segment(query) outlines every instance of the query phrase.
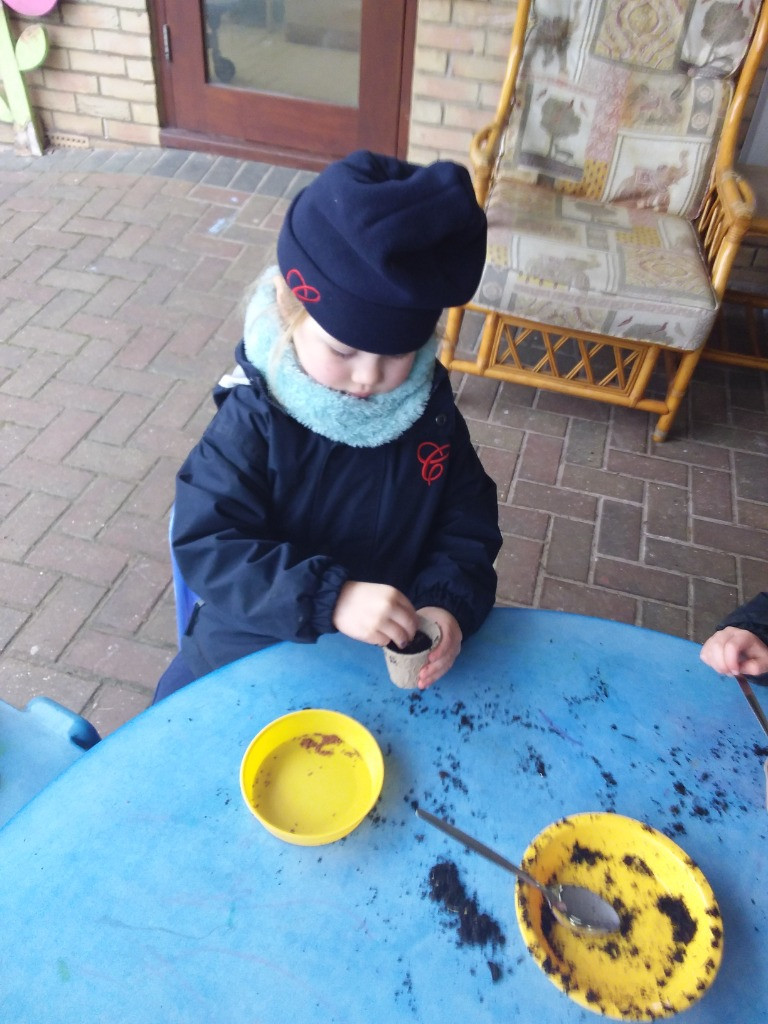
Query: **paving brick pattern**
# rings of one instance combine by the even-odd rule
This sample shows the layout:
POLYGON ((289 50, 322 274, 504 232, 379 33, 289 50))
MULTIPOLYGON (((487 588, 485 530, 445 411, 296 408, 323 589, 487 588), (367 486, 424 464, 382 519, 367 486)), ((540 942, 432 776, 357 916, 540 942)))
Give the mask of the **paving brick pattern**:
MULTIPOLYGON (((134 151, 58 151, 36 160, 0 153, 0 517, 0 697, 18 706, 41 692, 84 714, 106 735, 148 704, 157 678, 175 651, 175 630, 166 537, 175 470, 211 416, 210 386, 230 364, 241 326, 243 292, 270 257, 289 198, 311 178, 307 172, 179 151, 143 149, 134 151)), ((655 447, 647 415, 465 376, 455 378, 456 393, 484 463, 498 485, 504 545, 499 561, 499 603, 572 611, 611 618, 702 641, 722 613, 768 582, 768 387, 765 374, 700 364, 672 439, 655 447)))

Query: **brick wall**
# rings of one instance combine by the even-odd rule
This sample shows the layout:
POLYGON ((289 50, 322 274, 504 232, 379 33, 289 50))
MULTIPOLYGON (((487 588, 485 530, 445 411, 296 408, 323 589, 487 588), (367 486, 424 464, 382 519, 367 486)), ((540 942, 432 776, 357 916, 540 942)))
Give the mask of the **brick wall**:
MULTIPOLYGON (((24 75, 31 106, 36 112, 50 141, 54 146, 135 145, 159 145, 159 129, 157 99, 146 0, 62 0, 46 17, 26 20, 16 16, 8 17, 14 39, 26 24, 44 24, 49 42, 49 52, 43 66, 24 75)), ((13 127, 0 122, 0 143, 14 143, 13 127)))
POLYGON ((409 158, 422 162, 442 158, 455 159, 467 163, 469 145, 472 135, 492 119, 505 69, 515 9, 515 0, 419 0, 409 144, 409 158))
MULTIPOLYGON (((28 23, 45 24, 51 48, 43 67, 25 74, 31 103, 54 146, 157 145, 159 141, 158 110, 146 0, 62 0, 44 19, 9 18, 14 36, 28 23)), ((472 134, 491 119, 504 73, 516 0, 419 0, 409 147, 410 159, 426 162, 442 156, 468 162, 468 149, 472 134)), ((0 122, 0 145, 14 143, 13 128, 0 122)), ((759 75, 754 92, 753 106, 763 77, 759 75)))
POLYGON ((747 235, 742 243, 736 258, 729 280, 729 287, 734 290, 743 291, 764 295, 768 295, 768 239, 763 236, 747 235))

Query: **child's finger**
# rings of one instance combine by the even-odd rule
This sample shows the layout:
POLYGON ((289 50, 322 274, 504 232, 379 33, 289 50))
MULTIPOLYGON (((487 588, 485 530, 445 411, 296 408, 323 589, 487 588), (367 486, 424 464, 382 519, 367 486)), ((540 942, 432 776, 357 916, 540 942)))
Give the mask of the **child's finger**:
POLYGON ((426 689, 448 672, 455 660, 455 654, 451 654, 450 646, 447 645, 447 651, 444 647, 442 654, 439 646, 432 651, 426 664, 422 669, 419 676, 418 686, 422 689, 426 689))
POLYGON ((741 670, 742 645, 735 639, 731 638, 724 645, 722 651, 722 657, 725 673, 733 675, 738 674, 741 670))

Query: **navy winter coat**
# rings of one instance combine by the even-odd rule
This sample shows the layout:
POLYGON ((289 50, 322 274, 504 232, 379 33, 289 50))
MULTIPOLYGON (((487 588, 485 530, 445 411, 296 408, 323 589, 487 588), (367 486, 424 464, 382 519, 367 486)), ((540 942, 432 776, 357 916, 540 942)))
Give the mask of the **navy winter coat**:
POLYGON ((762 592, 732 612, 718 625, 717 630, 730 626, 747 630, 755 634, 759 639, 768 645, 768 592, 762 592))
POLYGON ((251 383, 214 393, 219 409, 177 476, 173 549, 185 581, 202 600, 181 645, 184 660, 199 675, 280 640, 311 642, 334 630, 332 615, 341 588, 347 580, 387 583, 403 591, 415 607, 440 606, 454 614, 466 638, 480 626, 495 602, 496 576, 493 563, 501 544, 495 484, 484 471, 471 442, 465 422, 455 406, 446 371, 437 363, 431 393, 424 413, 402 436, 379 447, 358 448, 332 441, 304 427, 273 400, 260 373, 245 358, 241 344, 237 356, 251 383))

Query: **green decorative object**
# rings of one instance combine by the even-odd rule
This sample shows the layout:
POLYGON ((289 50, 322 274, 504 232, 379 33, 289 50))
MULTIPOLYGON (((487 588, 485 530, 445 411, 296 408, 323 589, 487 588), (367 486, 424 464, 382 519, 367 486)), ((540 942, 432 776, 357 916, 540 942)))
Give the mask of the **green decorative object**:
MULTIPOLYGON (((43 139, 39 123, 30 105, 22 73, 38 67, 43 63, 48 51, 48 39, 44 28, 40 25, 26 26, 14 42, 9 28, 5 6, 0 3, 0 75, 2 79, 4 95, 0 95, 0 120, 14 125, 17 145, 28 150, 34 155, 43 155, 43 139)), ((29 13, 44 13, 55 5, 55 3, 44 3, 39 10, 30 10, 29 13)), ((12 2, 11 6, 23 13, 28 13, 21 4, 12 2)))

